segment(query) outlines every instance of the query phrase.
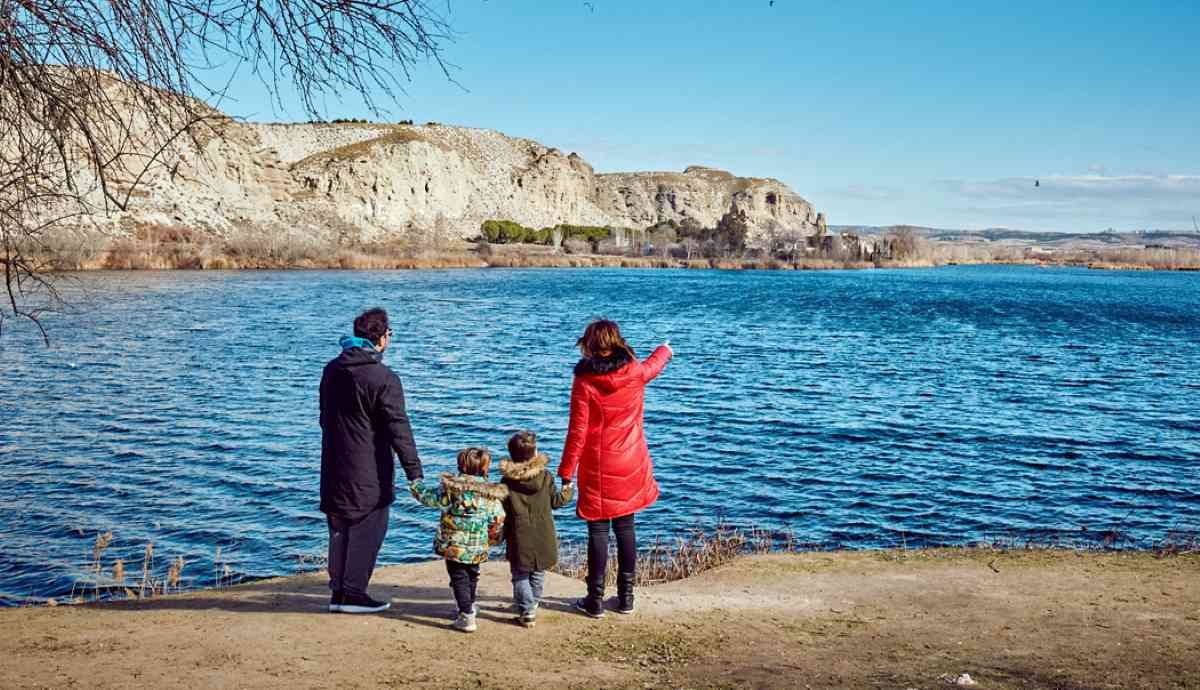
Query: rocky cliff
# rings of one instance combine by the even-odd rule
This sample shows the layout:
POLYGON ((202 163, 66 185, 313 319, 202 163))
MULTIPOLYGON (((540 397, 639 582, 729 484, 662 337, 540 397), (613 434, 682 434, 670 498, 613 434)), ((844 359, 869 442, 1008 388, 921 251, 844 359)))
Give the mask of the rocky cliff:
POLYGON ((691 167, 681 173, 597 173, 580 156, 493 131, 436 125, 320 124, 247 124, 225 119, 218 126, 220 133, 172 149, 163 164, 142 178, 130 210, 117 216, 116 228, 131 226, 128 220, 195 227, 226 237, 249 230, 295 233, 327 238, 334 235, 362 241, 385 240, 416 231, 444 239, 475 237, 483 219, 510 219, 535 228, 562 223, 643 228, 660 221, 693 219, 710 228, 729 212, 747 221, 752 243, 772 228, 809 234, 818 227, 818 215, 811 205, 778 180, 740 177, 705 167, 691 167))

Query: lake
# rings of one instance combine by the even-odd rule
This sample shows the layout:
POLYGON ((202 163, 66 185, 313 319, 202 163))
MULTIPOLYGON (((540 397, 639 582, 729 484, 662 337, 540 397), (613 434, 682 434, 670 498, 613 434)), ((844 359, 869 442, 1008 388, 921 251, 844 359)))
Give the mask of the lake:
MULTIPOLYGON (((594 316, 617 319, 640 357, 669 337, 677 357, 647 392, 646 424, 663 498, 638 518, 642 541, 718 523, 794 531, 796 538, 820 548, 952 544, 1001 539, 1101 543, 1106 534, 1117 547, 1147 548, 1173 531, 1200 532, 1200 274, 1115 272, 1017 267, 950 267, 937 269, 818 272, 748 272, 582 269, 397 272, 197 272, 84 274, 73 277, 73 310, 48 321, 55 343, 46 349, 29 328, 6 323, 0 342, 0 598, 9 603, 69 593, 99 532, 115 532, 104 565, 121 556, 135 573, 146 541, 154 541, 158 570, 181 554, 187 586, 208 586, 227 563, 232 579, 291 573, 311 565, 327 543, 324 519, 317 509, 320 432, 316 419, 319 374, 360 309, 378 304, 390 310, 397 338, 385 361, 401 374, 427 476, 451 468, 458 448, 483 444, 502 454, 509 433, 533 428, 556 466, 566 424, 575 339, 594 316)), ((382 562, 427 560, 437 514, 399 497, 382 562)), ((584 525, 567 509, 557 514, 564 539, 583 540, 584 525)))

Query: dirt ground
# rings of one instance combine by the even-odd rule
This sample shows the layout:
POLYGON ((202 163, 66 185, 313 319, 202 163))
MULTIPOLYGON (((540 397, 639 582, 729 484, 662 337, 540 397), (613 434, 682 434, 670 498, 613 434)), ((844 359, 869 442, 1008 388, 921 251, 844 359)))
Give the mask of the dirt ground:
POLYGON ((952 550, 818 553, 751 557, 689 579, 639 590, 637 614, 594 621, 571 612, 568 603, 582 592, 582 583, 551 575, 537 628, 526 630, 512 623, 506 564, 488 563, 481 581, 480 631, 468 635, 447 629, 453 608, 441 562, 381 569, 373 582, 373 594, 392 599, 392 610, 374 617, 328 614, 325 581, 316 575, 265 581, 225 590, 167 597, 147 602, 0 610, 0 684, 4 687, 189 687, 668 688, 940 688, 966 672, 983 688, 1200 688, 1200 556, 1032 551, 952 550))

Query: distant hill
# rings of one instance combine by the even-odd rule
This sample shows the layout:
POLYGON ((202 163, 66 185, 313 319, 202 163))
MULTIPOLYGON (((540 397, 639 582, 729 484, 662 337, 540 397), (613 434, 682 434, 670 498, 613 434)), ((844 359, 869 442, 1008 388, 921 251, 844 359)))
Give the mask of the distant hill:
MULTIPOLYGON (((563 223, 643 229, 661 222, 690 220, 710 229, 728 216, 743 221, 751 241, 780 230, 806 235, 817 233, 825 221, 811 204, 778 179, 742 176, 696 165, 679 172, 598 173, 581 157, 529 139, 508 136, 496 131, 437 124, 344 122, 279 124, 241 122, 212 111, 211 127, 163 145, 159 164, 141 174, 135 169, 112 173, 111 186, 130 195, 129 209, 90 221, 111 225, 117 237, 141 225, 180 227, 222 239, 259 235, 288 244, 314 240, 336 243, 421 238, 453 239, 476 237, 485 219, 511 220, 535 228, 563 223)), ((134 137, 148 154, 160 148, 154 132, 137 130, 134 137)), ((105 208, 104 199, 97 196, 95 206, 105 208)), ((149 155, 129 156, 141 162, 149 155)))
POLYGON ((940 228, 905 225, 881 226, 855 225, 830 225, 829 229, 834 232, 847 232, 863 235, 873 235, 884 234, 904 228, 932 240, 952 242, 999 242, 1032 246, 1037 245, 1057 247, 1094 246, 1127 246, 1200 247, 1200 233, 1166 230, 1150 230, 1131 232, 1103 232, 1083 233, 1034 231, 1006 228, 991 228, 979 230, 940 228))

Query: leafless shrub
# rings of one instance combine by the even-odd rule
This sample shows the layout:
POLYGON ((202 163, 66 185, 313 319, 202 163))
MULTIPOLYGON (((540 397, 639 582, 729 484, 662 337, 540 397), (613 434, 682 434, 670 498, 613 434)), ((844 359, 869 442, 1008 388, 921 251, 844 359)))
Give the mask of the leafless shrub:
POLYGON ((589 242, 579 239, 566 239, 562 244, 564 251, 569 254, 575 255, 586 254, 590 252, 591 246, 589 242))
POLYGON ((485 239, 481 239, 476 246, 476 252, 481 259, 488 260, 492 258, 494 254, 494 250, 491 244, 485 239))
POLYGON ((627 252, 625 247, 615 239, 598 241, 595 253, 600 255, 619 256, 626 254, 627 252))
POLYGON ((55 280, 58 267, 41 259, 49 231, 71 224, 104 230, 98 219, 126 210, 147 176, 172 169, 187 152, 202 155, 205 143, 223 135, 228 120, 199 99, 220 103, 226 85, 206 83, 207 71, 216 64, 258 76, 276 102, 290 88, 308 114, 317 115, 323 98, 347 90, 358 93, 377 114, 376 93, 389 100, 402 90, 416 62, 430 60, 442 67, 441 48, 450 32, 439 10, 425 0, 380 3, 373 0, 147 0, 0 0, 0 260, 4 275, 4 304, 0 311, 0 330, 8 318, 29 319, 49 341, 41 317, 63 305, 55 280))

